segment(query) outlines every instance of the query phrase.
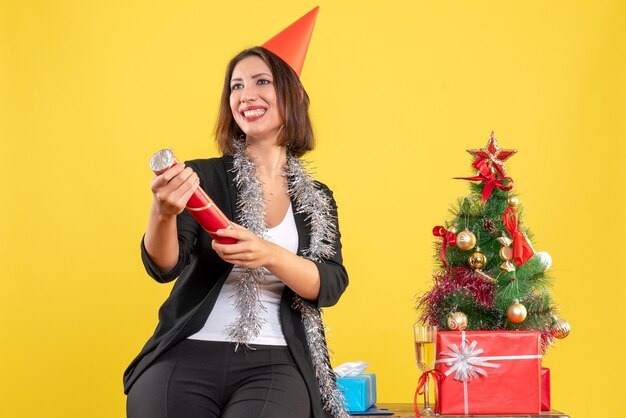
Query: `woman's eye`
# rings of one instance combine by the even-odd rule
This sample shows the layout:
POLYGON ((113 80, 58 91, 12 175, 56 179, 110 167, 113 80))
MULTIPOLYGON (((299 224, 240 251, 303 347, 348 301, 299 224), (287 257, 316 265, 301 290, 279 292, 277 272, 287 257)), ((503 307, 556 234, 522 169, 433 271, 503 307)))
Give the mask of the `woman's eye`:
POLYGON ((258 85, 270 84, 270 80, 264 79, 259 79, 257 82, 258 85))
POLYGON ((244 86, 240 83, 236 83, 231 86, 231 91, 238 90, 242 88, 244 86))

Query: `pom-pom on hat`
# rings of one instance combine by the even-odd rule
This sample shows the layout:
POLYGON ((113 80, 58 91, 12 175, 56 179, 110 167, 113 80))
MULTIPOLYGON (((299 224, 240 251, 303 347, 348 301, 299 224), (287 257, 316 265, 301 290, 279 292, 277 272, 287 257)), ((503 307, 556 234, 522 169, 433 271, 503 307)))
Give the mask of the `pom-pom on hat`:
POLYGON ((262 46, 277 55, 282 59, 300 76, 317 17, 319 6, 316 7, 266 42, 262 46))

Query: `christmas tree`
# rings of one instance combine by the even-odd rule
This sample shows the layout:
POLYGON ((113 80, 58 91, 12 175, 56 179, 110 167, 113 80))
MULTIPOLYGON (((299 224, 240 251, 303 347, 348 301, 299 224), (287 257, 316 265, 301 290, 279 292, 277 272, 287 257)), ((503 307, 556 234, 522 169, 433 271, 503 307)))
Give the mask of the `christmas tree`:
POLYGON ((416 299, 421 322, 436 326, 441 330, 535 330, 541 333, 542 348, 544 352, 551 346, 555 338, 565 338, 570 331, 569 323, 557 317, 557 309, 548 290, 553 279, 547 273, 552 263, 550 255, 545 252, 536 252, 531 243, 532 236, 529 229, 523 224, 523 207, 513 189, 513 179, 506 174, 505 161, 515 154, 516 150, 500 148, 493 131, 485 148, 467 150, 474 158, 472 166, 476 171, 476 176, 456 178, 471 181, 471 194, 458 199, 451 209, 453 217, 446 224, 433 228, 433 234, 438 238, 436 242, 436 265, 433 288, 416 299))

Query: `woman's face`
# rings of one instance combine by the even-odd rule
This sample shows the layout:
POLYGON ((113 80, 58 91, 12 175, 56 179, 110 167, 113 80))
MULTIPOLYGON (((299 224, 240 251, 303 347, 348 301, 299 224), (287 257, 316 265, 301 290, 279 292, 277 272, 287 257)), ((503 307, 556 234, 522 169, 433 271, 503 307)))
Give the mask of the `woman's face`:
POLYGON ((260 58, 253 55, 243 59, 234 67, 230 83, 230 106, 234 119, 237 124, 246 135, 247 139, 257 139, 261 140, 270 139, 275 141, 284 122, 280 114, 277 104, 276 92, 273 77, 269 66, 260 58))

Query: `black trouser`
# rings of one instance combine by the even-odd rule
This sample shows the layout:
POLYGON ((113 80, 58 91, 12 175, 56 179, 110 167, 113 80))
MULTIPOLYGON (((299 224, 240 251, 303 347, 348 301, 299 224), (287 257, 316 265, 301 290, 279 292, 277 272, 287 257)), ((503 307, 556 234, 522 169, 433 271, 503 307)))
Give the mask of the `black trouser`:
POLYGON ((162 356, 141 375, 131 388, 127 401, 127 418, 253 418, 257 417, 274 418, 308 418, 310 414, 310 399, 304 382, 287 347, 256 345, 252 349, 242 346, 235 352, 233 343, 185 340, 162 356))

